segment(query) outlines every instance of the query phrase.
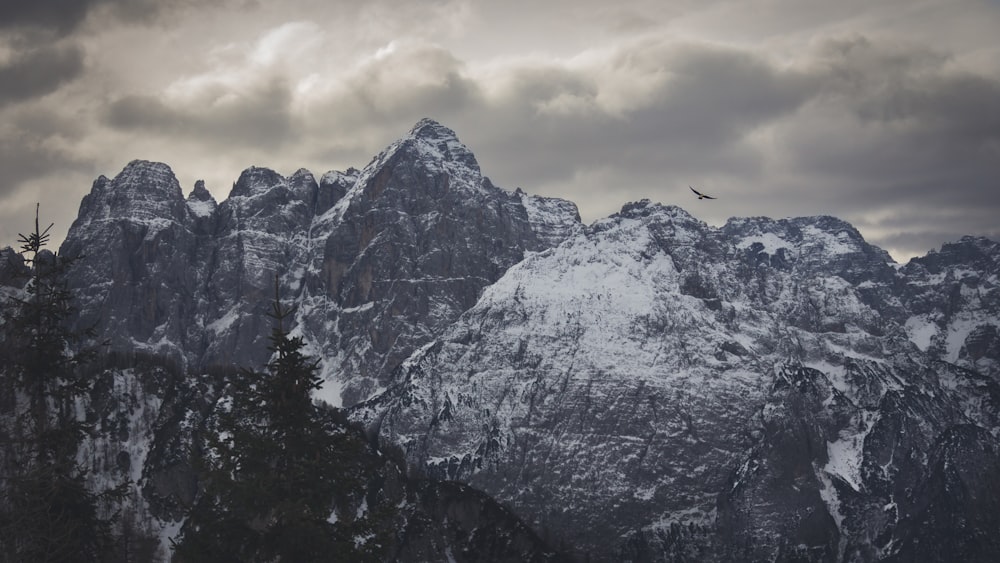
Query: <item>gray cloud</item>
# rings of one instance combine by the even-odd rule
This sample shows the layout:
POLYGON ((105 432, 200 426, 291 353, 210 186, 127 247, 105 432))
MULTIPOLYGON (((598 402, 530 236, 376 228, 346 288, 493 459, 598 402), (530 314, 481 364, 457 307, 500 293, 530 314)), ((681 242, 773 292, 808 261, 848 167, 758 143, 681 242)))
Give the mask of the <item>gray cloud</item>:
POLYGON ((53 31, 61 35, 68 33, 77 27, 84 19, 92 7, 105 0, 32 0, 30 1, 14 1, 0 3, 0 29, 12 29, 35 28, 53 31))
MULTIPOLYGON (((999 208, 989 184, 995 177, 995 135, 1000 128, 988 124, 996 110, 995 81, 986 76, 949 71, 950 58, 928 49, 900 49, 856 36, 825 43, 798 65, 781 65, 759 52, 707 44, 649 40, 630 43, 586 64, 567 65, 557 60, 520 60, 484 78, 467 73, 463 63, 439 50, 403 52, 373 64, 351 80, 354 101, 333 95, 328 107, 350 109, 351 122, 337 121, 341 130, 370 132, 355 137, 392 139, 423 114, 451 124, 478 155, 484 171, 505 187, 519 186, 577 200, 588 220, 610 213, 626 201, 647 197, 690 207, 686 185, 706 183, 725 200, 701 211, 718 224, 731 215, 840 215, 868 228, 872 240, 904 254, 917 249, 899 244, 920 225, 943 225, 909 240, 937 240, 961 229, 954 217, 924 216, 921 222, 890 221, 901 201, 949 209, 999 208), (421 68, 424 82, 417 86, 399 79, 399 68, 421 68), (957 192, 966 202, 949 201, 957 192)), ((965 224, 982 233, 989 223, 965 224)), ((321 119, 316 127, 337 130, 321 119)))
POLYGON ((27 145, 23 143, 4 140, 0 144, 0 179, 0 198, 16 192, 28 180, 44 176, 55 170, 62 170, 75 164, 74 159, 63 151, 49 148, 35 144, 27 145))
MULTIPOLYGON (((71 153, 58 141, 65 128, 58 131, 47 130, 42 118, 37 121, 33 119, 20 119, 14 123, 4 125, 0 130, 0 200, 21 190, 26 182, 55 174, 78 171, 91 171, 93 167, 88 159, 71 153), (38 129, 24 128, 34 122, 40 125, 38 129)), ((52 126, 57 125, 50 120, 48 125, 52 126)))
POLYGON ((84 68, 84 58, 81 49, 75 46, 52 46, 16 53, 6 64, 0 64, 0 106, 10 103, 37 97, 50 93, 66 83, 80 76, 84 68))
POLYGON ((669 197, 669 188, 683 186, 708 169, 716 175, 751 177, 760 174, 763 156, 746 138, 757 128, 796 111, 813 96, 816 89, 812 76, 782 70, 761 56, 739 50, 708 45, 642 41, 623 47, 593 66, 570 69, 554 64, 510 69, 506 91, 484 102, 475 115, 459 115, 457 120, 471 124, 463 137, 479 148, 489 163, 488 172, 520 185, 580 186, 584 175, 607 185, 589 189, 606 201, 598 213, 588 213, 591 219, 617 208, 627 199, 669 197))
POLYGON ((422 112, 433 114, 462 112, 477 95, 477 86, 463 74, 462 63, 449 52, 433 45, 418 44, 393 49, 378 60, 365 66, 350 79, 348 96, 353 99, 353 104, 364 110, 364 114, 380 121, 392 122, 422 112))
POLYGON ((78 125, 67 123, 54 112, 35 112, 28 109, 8 122, 0 122, 0 246, 13 244, 19 232, 28 232, 36 201, 41 203, 43 220, 57 223, 54 234, 57 239, 67 230, 75 215, 80 199, 93 176, 95 168, 93 161, 67 147, 66 138, 78 133, 78 125))
POLYGON ((172 103, 157 96, 145 95, 131 95, 120 98, 107 106, 103 122, 114 128, 124 131, 142 132, 167 137, 178 135, 192 142, 208 145, 220 143, 271 148, 280 146, 288 141, 295 132, 294 120, 290 110, 291 96, 287 84, 276 78, 242 91, 218 90, 214 96, 191 99, 186 104, 172 103))
POLYGON ((1000 83, 999 77, 973 74, 967 71, 948 69, 950 58, 945 54, 912 45, 905 50, 877 45, 861 37, 848 41, 829 42, 820 63, 828 65, 825 78, 831 94, 850 107, 863 122, 879 122, 885 125, 909 125, 953 138, 965 138, 972 142, 994 142, 1000 139, 1000 83))
MULTIPOLYGON (((807 79, 793 72, 784 72, 762 57, 743 51, 698 45, 663 54, 668 56, 655 71, 669 74, 670 78, 658 92, 653 104, 634 113, 629 131, 640 131, 645 140, 670 136, 684 143, 694 142, 703 145, 726 143, 758 125, 793 111, 810 97, 813 87, 807 79)), ((627 60, 637 54, 625 53, 620 57, 627 60)), ((655 52, 642 55, 656 58, 660 54, 655 52)), ((645 46, 638 46, 637 51, 643 51, 645 46)))
POLYGON ((424 115, 455 129, 497 185, 576 200, 586 221, 601 217, 642 197, 681 205, 710 223, 721 224, 730 216, 833 214, 856 223, 870 240, 903 254, 925 250, 959 234, 996 233, 1000 174, 1000 51, 992 37, 1000 10, 963 0, 956 7, 933 1, 918 5, 894 0, 876 6, 856 0, 838 4, 781 0, 759 3, 630 0, 611 6, 595 0, 539 5, 522 2, 486 6, 463 0, 443 0, 430 6, 379 0, 360 4, 297 0, 279 6, 245 0, 225 0, 208 4, 194 0, 83 0, 60 12, 58 1, 0 7, 0 82, 0 177, 3 193, 44 191, 49 179, 67 178, 88 166, 108 175, 133 157, 169 161, 185 186, 201 176, 224 190, 245 166, 256 164, 290 172, 303 165, 317 172, 364 163, 424 115), (690 200, 689 183, 721 197, 710 204, 690 200), (155 27, 156 37, 140 41, 141 29, 131 24, 155 27), (219 10, 236 2, 247 10, 219 10))
MULTIPOLYGON (((164 16, 169 16, 182 10, 210 6, 217 7, 232 3, 228 0, 216 0, 202 3, 198 0, 34 0, 18 1, 0 2, 0 31, 4 30, 22 32, 32 30, 63 36, 73 32, 84 23, 90 14, 98 13, 103 17, 120 21, 149 24, 164 16)), ((242 4, 252 4, 252 0, 244 0, 242 4)))
POLYGON ((818 72, 825 88, 809 114, 782 126, 781 147, 798 176, 811 176, 837 187, 829 192, 841 200, 840 209, 864 209, 876 205, 889 206, 918 201, 930 206, 952 209, 991 207, 1000 210, 1000 193, 995 182, 1000 175, 1000 78, 950 69, 947 57, 934 52, 911 49, 906 52, 881 47, 864 39, 842 44, 837 58, 824 60, 818 72))
POLYGON ((974 234, 1000 241, 1000 225, 996 224, 996 207, 969 208, 965 209, 953 208, 935 208, 919 205, 909 206, 902 204, 896 208, 890 208, 874 220, 862 218, 856 219, 853 224, 861 230, 877 233, 868 240, 885 248, 894 250, 901 257, 922 255, 930 250, 938 248, 945 242, 955 241, 965 235, 974 234))

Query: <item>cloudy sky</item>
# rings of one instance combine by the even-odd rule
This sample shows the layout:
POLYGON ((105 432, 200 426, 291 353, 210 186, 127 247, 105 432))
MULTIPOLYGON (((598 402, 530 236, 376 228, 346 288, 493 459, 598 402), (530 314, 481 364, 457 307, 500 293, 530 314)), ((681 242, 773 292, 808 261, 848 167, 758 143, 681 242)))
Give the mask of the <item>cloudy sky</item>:
POLYGON ((721 225, 730 216, 836 215, 855 224, 867 238, 903 261, 968 233, 1000 240, 1000 0, 617 0, 436 0, 432 1, 230 0, 15 0, 0 3, 0 245, 15 244, 17 233, 29 230, 36 200, 60 240, 75 217, 80 200, 98 174, 113 176, 136 157, 170 164, 186 192, 201 178, 220 202, 244 167, 267 166, 287 175, 304 166, 315 173, 362 166, 422 117, 432 117, 455 130, 497 186, 575 200, 587 223, 617 211, 623 203, 643 198, 679 205, 710 224, 721 225), (688 184, 720 198, 711 202, 693 200, 688 184))

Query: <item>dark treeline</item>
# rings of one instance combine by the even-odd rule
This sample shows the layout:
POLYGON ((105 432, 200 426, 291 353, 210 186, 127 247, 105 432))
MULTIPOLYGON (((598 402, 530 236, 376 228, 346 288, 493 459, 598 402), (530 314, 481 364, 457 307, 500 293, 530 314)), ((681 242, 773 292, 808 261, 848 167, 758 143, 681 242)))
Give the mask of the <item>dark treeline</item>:
POLYGON ((2 463, 0 467, 0 491, 3 501, 0 510, 0 556, 6 561, 53 561, 108 560, 117 547, 114 525, 117 519, 112 507, 120 503, 127 490, 126 483, 96 492, 87 486, 87 473, 76 457, 90 426, 78 409, 91 390, 93 379, 85 376, 83 366, 94 359, 98 351, 83 344, 94 339, 94 329, 72 330, 67 323, 73 312, 72 295, 66 286, 65 272, 77 257, 65 257, 45 250, 51 227, 41 230, 36 216, 34 232, 20 236, 21 250, 30 269, 22 293, 11 296, 3 308, 2 352, 2 388, 5 399, 0 414, 2 463))

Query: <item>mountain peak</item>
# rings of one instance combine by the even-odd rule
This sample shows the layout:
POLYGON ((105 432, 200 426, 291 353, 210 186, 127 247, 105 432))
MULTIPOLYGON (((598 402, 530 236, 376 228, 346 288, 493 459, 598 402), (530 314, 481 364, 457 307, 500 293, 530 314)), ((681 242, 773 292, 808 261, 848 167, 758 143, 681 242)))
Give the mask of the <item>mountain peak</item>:
POLYGON ((640 217, 644 217, 656 214, 661 214, 673 217, 679 217, 685 219, 695 219, 687 211, 680 207, 675 205, 667 205, 645 198, 635 202, 628 202, 624 204, 619 212, 612 216, 629 217, 627 218, 640 217))
POLYGON ((205 186, 204 180, 197 180, 193 189, 188 196, 186 204, 189 210, 197 217, 211 217, 217 208, 217 204, 214 198, 205 186))
POLYGON ((204 180, 197 180, 192 191, 188 197, 188 201, 195 201, 206 202, 214 199, 211 194, 206 188, 204 180))
POLYGON ((624 220, 631 220, 667 222, 688 225, 693 228, 705 228, 705 224, 691 215, 684 209, 675 205, 667 205, 646 199, 635 202, 629 202, 624 205, 619 212, 595 223, 595 227, 599 229, 606 228, 619 223, 624 220))
POLYGON ((410 130, 409 136, 426 139, 458 140, 456 134, 453 130, 430 118, 425 117, 419 120, 410 130))
POLYGON ((170 166, 164 163, 144 160, 133 160, 127 164, 119 174, 111 182, 113 189, 158 196, 168 200, 183 200, 183 193, 175 176, 170 166))
POLYGON ((451 129, 430 118, 424 118, 418 121, 399 145, 402 148, 409 148, 417 153, 422 160, 439 163, 451 172, 461 175, 462 167, 473 172, 476 177, 480 175, 480 167, 474 155, 458 138, 455 132, 451 129))
POLYGON ((995 272, 1000 266, 1000 243, 984 237, 963 236, 960 240, 945 244, 937 251, 932 251, 922 257, 915 257, 910 263, 917 265, 921 265, 932 273, 939 273, 949 269, 958 268, 978 268, 987 272, 995 272))
POLYGON ((174 173, 167 164, 143 160, 133 160, 126 165, 119 174, 112 179, 101 176, 94 184, 91 191, 81 203, 80 213, 77 222, 111 218, 120 218, 132 221, 140 221, 165 219, 180 220, 184 215, 184 198, 183 193, 174 173))
POLYGON ((286 183, 286 179, 271 168, 252 166, 243 171, 230 192, 229 197, 251 197, 267 191, 277 185, 286 183))
POLYGON ((121 174, 138 173, 140 172, 162 174, 173 174, 172 169, 166 163, 155 161, 151 161, 139 159, 134 159, 127 164, 123 169, 121 174))

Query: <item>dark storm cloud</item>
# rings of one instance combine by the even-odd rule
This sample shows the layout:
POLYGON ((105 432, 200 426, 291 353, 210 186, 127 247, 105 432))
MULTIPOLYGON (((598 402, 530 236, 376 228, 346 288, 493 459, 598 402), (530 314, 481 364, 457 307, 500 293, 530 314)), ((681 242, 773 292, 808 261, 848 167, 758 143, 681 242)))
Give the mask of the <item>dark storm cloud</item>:
POLYGON ((40 178, 50 174, 76 170, 89 170, 89 164, 79 157, 73 155, 51 143, 51 137, 34 135, 30 132, 22 132, 16 135, 0 135, 0 199, 19 191, 26 182, 40 178))
POLYGON ((105 0, 29 0, 19 1, 15 0, 0 3, 0 30, 9 29, 35 28, 53 31, 61 35, 69 32, 76 28, 84 19, 93 6, 105 0))
POLYGON ((584 171, 616 168, 615 178, 621 182, 606 189, 620 191, 620 200, 648 195, 649 186, 666 184, 665 174, 680 176, 698 170, 710 169, 722 174, 756 175, 761 165, 759 156, 745 138, 760 126, 795 112, 814 95, 817 88, 814 77, 781 69, 763 57, 753 53, 705 44, 672 45, 665 42, 643 41, 622 48, 596 66, 574 69, 554 64, 512 70, 507 92, 484 111, 491 126, 482 151, 500 154, 498 164, 516 169, 512 175, 519 183, 528 181, 570 183, 584 171))
POLYGON ((784 130, 783 149, 791 156, 790 161, 803 174, 840 180, 839 196, 854 206, 887 205, 917 199, 929 205, 955 207, 987 205, 1000 210, 1000 78, 951 69, 948 58, 938 53, 917 49, 901 50, 860 39, 832 44, 825 50, 816 71, 825 88, 813 111, 784 130))
POLYGON ((157 97, 149 95, 128 95, 113 102, 108 106, 105 118, 106 123, 112 127, 122 130, 160 130, 166 133, 176 133, 189 126, 190 117, 182 112, 169 107, 157 97))
POLYGON ((683 143, 695 143, 702 146, 716 146, 732 141, 761 124, 794 111, 813 94, 815 86, 809 79, 792 72, 782 72, 772 63, 753 53, 707 46, 692 45, 668 56, 657 70, 670 76, 658 92, 653 103, 632 114, 628 130, 630 135, 639 136, 644 142, 669 137, 683 143))
MULTIPOLYGON (((188 8, 203 7, 206 3, 195 0, 9 0, 0 3, 0 31, 14 31, 19 33, 27 31, 39 31, 64 36, 76 30, 87 18, 91 13, 99 11, 117 20, 129 22, 150 23, 163 16, 188 8)), ((233 3, 227 0, 216 0, 206 4, 217 6, 233 3)))
POLYGON ((94 13, 124 22, 145 25, 152 25, 163 22, 169 22, 177 16, 191 10, 234 9, 246 10, 251 9, 258 4, 257 0, 90 0, 94 13))
POLYGON ((66 83, 78 77, 84 70, 84 57, 82 51, 76 46, 57 46, 39 48, 17 53, 4 64, 0 64, 0 107, 6 104, 40 96, 50 93, 66 83))
POLYGON ((920 206, 907 207, 900 204, 899 209, 889 208, 887 212, 876 220, 856 219, 853 224, 863 231, 869 230, 881 233, 877 236, 867 238, 878 246, 895 249, 902 257, 926 254, 930 250, 938 248, 944 243, 958 240, 963 236, 971 234, 988 237, 994 240, 1000 240, 1000 226, 996 221, 996 208, 985 207, 973 209, 963 209, 942 207, 920 206))
POLYGON ((142 95, 126 96, 109 104, 104 115, 104 122, 113 128, 124 131, 135 131, 164 137, 179 136, 189 141, 208 145, 223 143, 228 145, 273 148, 285 144, 294 133, 295 126, 290 106, 292 97, 287 85, 281 79, 273 79, 265 83, 236 92, 224 88, 207 96, 200 96, 182 103, 173 103, 158 96, 142 95))
POLYGON ((98 11, 112 20, 150 24, 165 14, 175 13, 196 4, 195 0, 32 0, 0 2, 0 48, 6 47, 9 54, 0 64, 0 107, 10 103, 35 98, 51 93, 82 75, 86 69, 84 52, 75 33, 92 13, 98 11))
POLYGON ((966 139, 974 143, 1000 141, 1000 80, 996 77, 972 74, 966 71, 948 71, 949 57, 941 53, 912 47, 904 51, 897 48, 876 45, 863 37, 848 41, 831 42, 824 51, 828 56, 820 60, 829 64, 827 80, 832 94, 841 96, 861 120, 889 125, 913 125, 953 139, 966 139))

